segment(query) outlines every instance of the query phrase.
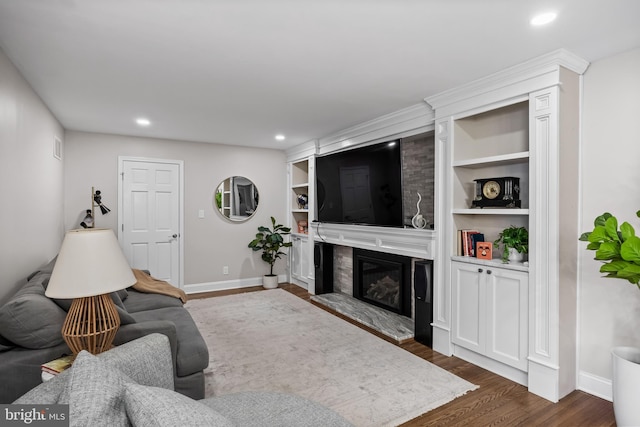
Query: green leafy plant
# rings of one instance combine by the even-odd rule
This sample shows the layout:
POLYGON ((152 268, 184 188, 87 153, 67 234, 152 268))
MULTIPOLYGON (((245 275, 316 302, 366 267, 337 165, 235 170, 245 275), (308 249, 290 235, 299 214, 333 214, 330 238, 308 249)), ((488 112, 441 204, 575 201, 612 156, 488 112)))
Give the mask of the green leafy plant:
POLYGON ((248 247, 255 251, 262 251, 262 259, 270 265, 270 272, 269 276, 273 276, 273 267, 277 259, 286 254, 279 249, 292 246, 292 242, 285 242, 283 236, 290 234, 290 228, 284 226, 280 224, 276 224, 275 218, 271 216, 272 228, 262 226, 258 227, 258 232, 253 240, 249 243, 248 247))
POLYGON ((528 253, 528 232, 526 228, 522 227, 517 227, 512 225, 502 231, 494 242, 494 244, 498 249, 501 245, 503 247, 502 260, 505 264, 508 260, 509 252, 509 248, 514 248, 517 252, 525 254, 528 253))
POLYGON ((217 208, 220 209, 222 208, 222 192, 219 190, 218 190, 215 195, 215 200, 217 208))
MULTIPOLYGON (((595 259, 604 262, 599 271, 608 277, 613 278, 626 279, 640 288, 640 238, 636 236, 634 228, 627 222, 623 222, 618 228, 618 219, 606 211, 594 220, 594 231, 583 233, 579 240, 589 242, 586 249, 596 251, 595 259)), ((640 217, 640 211, 636 211, 636 216, 640 217)))

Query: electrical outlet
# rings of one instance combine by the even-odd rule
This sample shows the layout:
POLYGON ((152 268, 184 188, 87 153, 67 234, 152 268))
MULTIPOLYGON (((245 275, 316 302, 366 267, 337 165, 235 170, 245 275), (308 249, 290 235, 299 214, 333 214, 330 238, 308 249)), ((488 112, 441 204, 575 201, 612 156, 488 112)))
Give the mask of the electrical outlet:
POLYGON ((228 266, 224 266, 223 269, 223 273, 224 275, 228 275, 229 273, 229 268, 228 266))
POLYGON ((202 209, 201 208, 198 212, 198 218, 205 218, 205 211, 202 209))

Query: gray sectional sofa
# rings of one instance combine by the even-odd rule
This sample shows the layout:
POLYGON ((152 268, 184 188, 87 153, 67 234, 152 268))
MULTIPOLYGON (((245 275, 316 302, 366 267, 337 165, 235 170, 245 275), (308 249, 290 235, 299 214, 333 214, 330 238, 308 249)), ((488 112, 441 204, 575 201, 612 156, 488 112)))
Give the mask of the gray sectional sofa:
POLYGON ((25 394, 13 403, 24 405, 25 411, 32 405, 68 404, 70 426, 185 426, 225 426, 259 427, 266 426, 297 427, 347 427, 352 425, 335 412, 319 404, 297 396, 282 393, 262 392, 242 392, 197 401, 173 392, 172 357, 167 338, 159 334, 152 334, 117 347, 97 356, 82 351, 70 369, 25 394))
MULTIPOLYGON (((40 365, 70 352, 61 335, 61 328, 72 300, 52 300, 44 295, 55 261, 30 275, 25 285, 0 308, 0 395, 0 403, 9 403, 42 382, 40 365)), ((174 386, 176 391, 192 398, 199 399, 204 397, 204 370, 209 364, 208 349, 195 323, 179 299, 163 295, 140 293, 131 288, 111 294, 121 318, 121 325, 113 344, 119 345, 153 333, 160 333, 168 337, 173 358, 174 386)))

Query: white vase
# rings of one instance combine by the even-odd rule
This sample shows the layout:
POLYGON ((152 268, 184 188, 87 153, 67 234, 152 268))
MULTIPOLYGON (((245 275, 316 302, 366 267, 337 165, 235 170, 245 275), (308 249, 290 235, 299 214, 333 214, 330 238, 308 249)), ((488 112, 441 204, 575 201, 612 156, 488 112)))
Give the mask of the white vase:
POLYGON ((266 289, 274 289, 278 287, 278 276, 276 275, 264 275, 263 278, 263 287, 266 289))
POLYGON ((612 359, 613 375, 612 379, 613 403, 616 422, 618 426, 640 426, 640 406, 638 403, 638 396, 640 392, 640 349, 633 347, 616 347, 612 349, 612 359))
POLYGON ((518 252, 515 248, 509 248, 508 251, 509 253, 508 257, 508 261, 513 262, 522 262, 524 258, 524 257, 523 253, 518 252))

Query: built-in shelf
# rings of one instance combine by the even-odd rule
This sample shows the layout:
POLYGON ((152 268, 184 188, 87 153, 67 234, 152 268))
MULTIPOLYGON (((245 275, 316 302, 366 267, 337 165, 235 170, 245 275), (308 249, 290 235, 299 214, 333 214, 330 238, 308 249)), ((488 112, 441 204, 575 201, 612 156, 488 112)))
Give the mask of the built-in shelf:
POLYGON ((500 258, 495 258, 491 260, 487 260, 479 259, 474 257, 466 256, 452 256, 451 259, 453 261, 463 262, 471 264, 481 265, 486 267, 490 267, 499 268, 510 270, 528 272, 529 268, 528 262, 525 263, 521 262, 513 262, 503 263, 500 258))
POLYGON ((523 152, 519 152, 480 158, 476 158, 454 161, 453 164, 454 167, 461 167, 473 169, 514 164, 525 163, 529 162, 529 151, 525 151, 523 152))
POLYGON ((529 215, 529 209, 511 209, 505 208, 501 209, 473 208, 460 208, 458 209, 453 209, 452 212, 454 214, 469 215, 522 215, 524 216, 529 215))
POLYGON ((308 209, 292 209, 291 212, 294 213, 308 213, 308 209))
POLYGON ((291 189, 304 189, 308 188, 309 183, 302 183, 300 184, 292 185, 291 189))

